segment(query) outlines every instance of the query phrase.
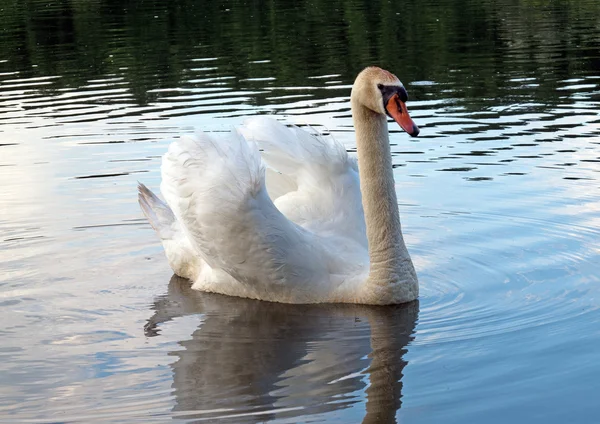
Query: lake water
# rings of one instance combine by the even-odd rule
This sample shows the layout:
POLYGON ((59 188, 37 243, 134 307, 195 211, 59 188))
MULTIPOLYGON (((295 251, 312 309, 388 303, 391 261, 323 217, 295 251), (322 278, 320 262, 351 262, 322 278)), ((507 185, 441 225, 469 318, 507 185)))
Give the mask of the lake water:
POLYGON ((235 423, 358 422, 449 423, 594 423, 600 412, 600 7, 598 0, 543 1, 527 0, 427 0, 423 2, 336 0, 249 2, 33 0, 0 5, 0 421, 4 423, 224 421, 235 423), (136 201, 136 181, 158 188, 160 159, 172 139, 194 130, 227 131, 251 114, 274 114, 291 123, 312 125, 355 150, 349 104, 350 87, 358 70, 375 63, 396 73, 409 90, 409 109, 422 134, 413 140, 392 125, 391 140, 400 211, 406 240, 422 283, 419 302, 396 307, 282 305, 192 292, 187 281, 173 277, 156 236, 143 218, 136 201))

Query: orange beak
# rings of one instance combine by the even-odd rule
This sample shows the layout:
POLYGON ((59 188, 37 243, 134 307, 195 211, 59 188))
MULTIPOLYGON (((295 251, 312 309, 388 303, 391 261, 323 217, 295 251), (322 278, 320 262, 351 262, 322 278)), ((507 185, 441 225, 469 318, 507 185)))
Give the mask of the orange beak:
POLYGON ((389 99, 385 107, 388 114, 400 125, 402 129, 410 135, 414 137, 418 136, 420 131, 418 127, 409 116, 405 103, 400 99, 397 93, 389 99))

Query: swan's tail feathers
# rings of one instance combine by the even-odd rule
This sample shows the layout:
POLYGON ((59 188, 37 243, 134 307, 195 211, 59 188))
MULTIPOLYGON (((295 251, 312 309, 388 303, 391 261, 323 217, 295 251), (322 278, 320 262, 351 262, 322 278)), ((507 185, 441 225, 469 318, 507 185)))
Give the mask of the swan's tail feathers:
POLYGON ((142 211, 148 220, 153 229, 156 231, 162 240, 169 239, 173 239, 174 233, 174 226, 176 219, 171 209, 163 202, 149 189, 143 184, 138 182, 138 201, 142 211))
POLYGON ((168 262, 175 274, 193 281, 197 278, 200 272, 203 268, 203 261, 195 249, 190 242, 181 225, 168 205, 163 202, 149 189, 143 183, 138 183, 138 201, 143 212, 152 227, 158 234, 161 239, 162 243, 168 262))

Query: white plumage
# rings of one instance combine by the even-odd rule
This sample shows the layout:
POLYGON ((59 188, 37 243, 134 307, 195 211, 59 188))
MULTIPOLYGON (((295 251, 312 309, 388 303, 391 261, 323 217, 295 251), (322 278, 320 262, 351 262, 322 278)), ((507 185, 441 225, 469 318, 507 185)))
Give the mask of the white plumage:
POLYGON ((143 185, 139 186, 139 202, 144 213, 161 238, 169 263, 176 274, 191 279, 195 289, 237 296, 288 303, 348 302, 353 303, 398 303, 416 298, 416 291, 412 285, 390 280, 390 293, 382 293, 380 281, 369 288, 370 272, 369 246, 357 163, 337 141, 285 125, 271 118, 254 116, 226 137, 217 139, 204 133, 184 137, 172 143, 163 158, 161 191, 166 201, 166 205, 143 185))

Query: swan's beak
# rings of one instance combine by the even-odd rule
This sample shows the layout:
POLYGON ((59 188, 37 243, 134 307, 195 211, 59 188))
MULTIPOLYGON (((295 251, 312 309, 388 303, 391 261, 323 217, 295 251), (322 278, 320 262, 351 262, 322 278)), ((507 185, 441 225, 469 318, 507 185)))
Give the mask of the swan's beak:
POLYGON ((385 108, 387 112, 402 128, 405 131, 410 135, 414 137, 418 136, 420 131, 418 127, 409 116, 405 103, 399 98, 398 94, 394 94, 388 101, 385 108))

